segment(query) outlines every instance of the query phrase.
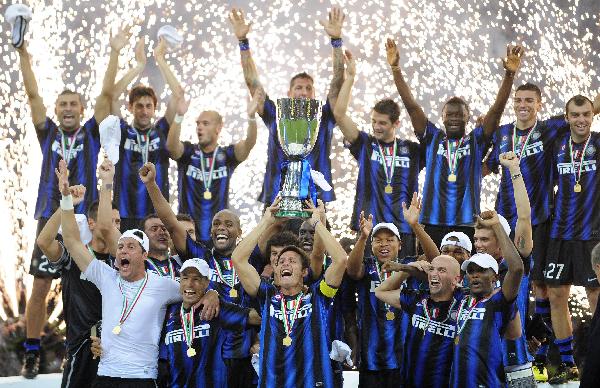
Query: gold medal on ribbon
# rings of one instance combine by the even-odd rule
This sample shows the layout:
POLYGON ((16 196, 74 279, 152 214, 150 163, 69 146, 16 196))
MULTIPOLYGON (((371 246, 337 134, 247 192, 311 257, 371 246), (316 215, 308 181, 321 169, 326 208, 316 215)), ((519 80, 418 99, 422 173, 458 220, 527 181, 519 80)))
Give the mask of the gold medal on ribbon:
POLYGON ((387 194, 391 194, 393 193, 393 189, 391 185, 392 184, 387 184, 385 187, 385 193, 387 194))
POLYGON ((116 326, 115 326, 112 331, 113 334, 118 335, 120 334, 121 330, 121 326, 120 324, 116 326))
POLYGON ((577 193, 581 192, 582 190, 582 186, 577 182, 574 186, 574 192, 577 193))
POLYGON ((290 336, 283 337, 282 344, 287 347, 291 346, 292 342, 292 340, 290 336))
POLYGON ((205 190, 203 194, 203 198, 206 200, 211 200, 212 198, 212 194, 209 190, 205 190))
POLYGON ((457 176, 453 173, 451 173, 448 177, 448 181, 451 182, 456 182, 457 178, 457 176))
POLYGON ((196 354, 196 352, 194 348, 190 347, 191 348, 188 348, 187 352, 187 356, 190 357, 194 357, 196 354))
POLYGON ((459 344, 460 337, 458 336, 456 336, 454 340, 454 344, 457 345, 459 344))
POLYGON ((238 293, 236 289, 232 288, 229 293, 229 296, 232 298, 236 298, 238 295, 238 293))
POLYGON ((389 310, 386 314, 386 319, 391 321, 395 319, 395 315, 394 312, 390 311, 389 310))

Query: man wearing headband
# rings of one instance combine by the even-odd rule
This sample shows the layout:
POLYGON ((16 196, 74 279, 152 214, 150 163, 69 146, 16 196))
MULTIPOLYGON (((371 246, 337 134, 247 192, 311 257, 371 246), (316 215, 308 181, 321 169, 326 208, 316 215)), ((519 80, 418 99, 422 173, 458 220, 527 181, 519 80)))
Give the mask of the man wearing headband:
POLYGON ((321 221, 323 206, 316 208, 310 204, 311 221, 332 261, 320 281, 304 284, 304 277, 308 275, 309 259, 303 250, 294 246, 285 247, 280 253, 276 264, 274 285, 262 279, 248 260, 258 241, 260 235, 274 223, 279 200, 266 210, 260 222, 237 246, 232 254, 232 259, 241 283, 248 294, 258 299, 261 308, 262 324, 260 332, 259 388, 278 387, 286 388, 316 386, 333 387, 333 369, 329 360, 330 340, 328 333, 329 314, 331 314, 332 301, 342 281, 346 264, 346 253, 321 221))
MULTIPOLYGON (((55 105, 55 112, 59 125, 47 116, 47 110, 39 91, 26 41, 18 50, 23 81, 30 105, 33 122, 42 153, 42 164, 35 210, 35 217, 38 221, 36 238, 59 204, 60 196, 54 171, 60 160, 64 160, 71 173, 69 177, 69 185, 81 184, 86 187, 85 197, 77 206, 76 211, 80 214, 85 213, 90 204, 98 199, 96 169, 100 144, 98 124, 109 114, 112 97, 112 89, 106 86, 113 84, 117 69, 117 60, 120 50, 127 44, 130 34, 126 26, 110 39, 111 55, 101 92, 96 101, 93 117, 81 125, 85 103, 80 93, 66 89, 58 95, 55 105)), ((33 249, 30 272, 34 277, 32 292, 26 306, 27 338, 25 345, 26 352, 22 375, 27 378, 33 378, 38 374, 39 362, 40 334, 46 321, 46 299, 53 278, 61 276, 51 265, 36 244, 33 249)))
MULTIPOLYGON (((332 112, 333 107, 343 80, 344 68, 342 46, 342 27, 345 16, 339 8, 334 7, 329 14, 329 20, 321 23, 330 37, 333 50, 333 76, 327 98, 327 102, 322 106, 322 115, 316 143, 308 157, 309 162, 313 169, 322 173, 330 186, 332 185, 330 154, 332 134, 335 121, 332 112)), ((258 106, 258 113, 269 130, 267 157, 267 164, 261 193, 258 200, 269 206, 275 199, 282 183, 281 169, 280 165, 286 159, 278 139, 276 108, 275 103, 267 96, 263 106, 258 106)), ((246 84, 252 96, 258 93, 266 94, 258 76, 258 71, 252 57, 247 36, 250 30, 251 23, 246 23, 242 10, 238 8, 232 8, 229 17, 235 35, 239 42, 242 67, 246 84)), ((291 78, 287 98, 315 98, 313 77, 302 71, 291 78)), ((326 202, 334 201, 335 197, 333 189, 329 191, 319 191, 319 198, 326 202)))

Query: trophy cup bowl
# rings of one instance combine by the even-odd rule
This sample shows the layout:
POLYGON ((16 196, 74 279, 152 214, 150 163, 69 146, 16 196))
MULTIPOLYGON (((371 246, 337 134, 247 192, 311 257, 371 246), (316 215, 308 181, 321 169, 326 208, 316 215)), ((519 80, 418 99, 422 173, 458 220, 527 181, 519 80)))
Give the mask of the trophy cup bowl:
POLYGON ((302 200, 307 198, 301 198, 301 186, 303 170, 308 162, 305 159, 314 147, 319 130, 321 115, 321 102, 315 99, 299 98, 282 98, 277 100, 277 110, 278 136, 281 147, 286 157, 287 169, 280 192, 281 199, 280 208, 276 215, 278 217, 305 218, 310 217, 310 213, 304 210, 302 200))

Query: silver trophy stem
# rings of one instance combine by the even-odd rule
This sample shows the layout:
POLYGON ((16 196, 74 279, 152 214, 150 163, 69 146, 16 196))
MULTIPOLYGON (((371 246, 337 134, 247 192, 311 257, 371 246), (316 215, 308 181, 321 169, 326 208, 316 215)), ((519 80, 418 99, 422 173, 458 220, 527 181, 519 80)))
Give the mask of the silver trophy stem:
POLYGON ((280 209, 276 214, 277 217, 308 218, 311 215, 303 209, 302 201, 298 198, 300 194, 300 182, 302 174, 302 161, 289 161, 288 168, 285 177, 283 186, 280 192, 282 199, 280 205, 280 209))

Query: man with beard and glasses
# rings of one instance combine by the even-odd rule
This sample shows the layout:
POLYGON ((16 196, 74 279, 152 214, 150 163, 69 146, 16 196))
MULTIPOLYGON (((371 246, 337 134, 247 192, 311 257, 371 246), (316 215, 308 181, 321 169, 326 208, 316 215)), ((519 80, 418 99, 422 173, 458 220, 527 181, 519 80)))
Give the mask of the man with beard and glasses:
POLYGON ((467 134, 466 129, 470 114, 467 102, 459 97, 452 97, 444 105, 442 111, 443 130, 428 120, 427 116, 412 94, 409 86, 402 75, 399 50, 393 40, 388 39, 386 46, 387 56, 398 92, 410 117, 415 134, 425 149, 425 163, 426 173, 423 194, 423 211, 420 221, 438 247, 443 236, 450 231, 461 231, 472 237, 476 214, 480 214, 480 199, 482 172, 482 162, 489 147, 493 133, 498 127, 500 119, 509 96, 515 74, 520 67, 523 50, 521 46, 508 46, 504 64, 505 74, 495 100, 486 115, 482 125, 467 134))
POLYGON ((346 264, 346 253, 322 222, 324 206, 321 201, 317 209, 311 204, 307 204, 311 213, 311 224, 332 259, 321 280, 307 284, 303 280, 308 275, 309 259, 303 250, 294 246, 285 247, 280 253, 276 263, 274 285, 266 282, 249 262, 249 258, 263 232, 276 221, 274 214, 278 211, 279 199, 273 205, 267 208, 260 222, 236 248, 232 254, 234 265, 244 289, 253 297, 258 298, 261 310, 262 322, 260 333, 259 380, 259 387, 313 387, 317 386, 330 387, 334 386, 334 377, 329 355, 331 344, 328 328, 332 305, 331 301, 342 281, 346 264))
MULTIPOLYGON (((244 307, 250 307, 251 299, 239 282, 236 272, 231 263, 231 254, 242 232, 239 219, 234 213, 226 209, 217 212, 213 218, 211 228, 212 250, 202 244, 191 239, 183 225, 179 223, 168 202, 163 196, 156 182, 156 169, 152 163, 147 163, 139 172, 140 178, 145 185, 153 205, 172 238, 175 247, 184 261, 193 258, 201 258, 206 260, 210 268, 210 289, 215 290, 223 300, 244 307)), ((256 375, 251 365, 250 349, 254 332, 251 328, 240 331, 229 331, 224 334, 226 338, 223 347, 223 357, 228 369, 228 383, 230 387, 250 387, 255 386, 256 375)), ((219 309, 217 301, 206 301, 202 315, 208 320, 218 314, 219 309)))

